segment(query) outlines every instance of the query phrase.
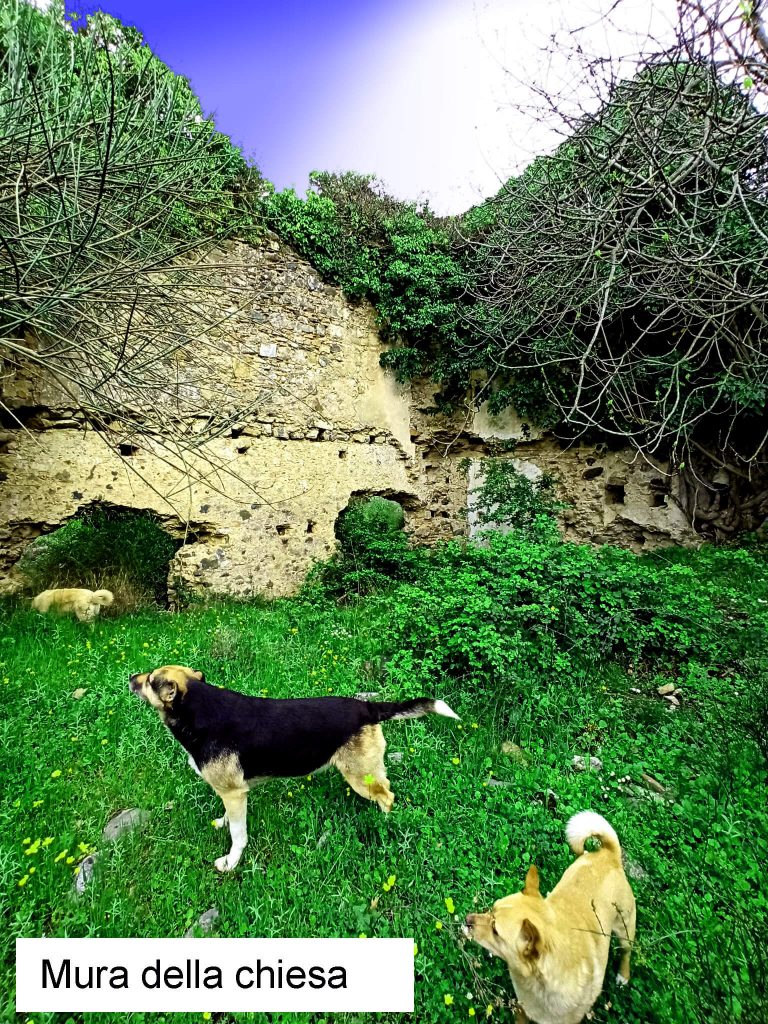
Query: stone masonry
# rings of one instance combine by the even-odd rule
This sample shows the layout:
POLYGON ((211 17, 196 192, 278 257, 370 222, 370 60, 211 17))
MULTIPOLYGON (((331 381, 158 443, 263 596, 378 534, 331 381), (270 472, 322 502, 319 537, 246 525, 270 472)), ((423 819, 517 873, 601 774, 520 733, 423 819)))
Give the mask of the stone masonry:
POLYGON ((154 441, 119 445, 110 434, 93 431, 50 383, 21 368, 7 367, 2 379, 2 401, 8 410, 0 436, 0 570, 7 590, 19 584, 12 568, 31 539, 57 528, 84 508, 99 503, 154 511, 182 544, 170 568, 171 592, 275 596, 295 593, 311 565, 334 551, 336 517, 354 495, 381 494, 402 502, 409 532, 421 542, 466 535, 473 527, 467 496, 481 474, 481 460, 496 452, 498 441, 518 440, 512 456, 525 474, 552 473, 569 508, 563 515, 563 530, 568 539, 650 548, 661 544, 696 542, 675 501, 675 483, 663 465, 649 465, 628 451, 609 451, 593 445, 564 448, 552 438, 533 433, 511 413, 496 421, 482 409, 448 417, 433 414, 434 388, 424 381, 401 388, 379 365, 381 346, 373 309, 366 303, 351 303, 338 289, 321 282, 313 268, 275 238, 258 248, 235 244, 227 249, 226 285, 240 312, 235 342, 223 345, 210 373, 227 382, 235 405, 249 405, 249 414, 191 456, 175 459, 154 441))

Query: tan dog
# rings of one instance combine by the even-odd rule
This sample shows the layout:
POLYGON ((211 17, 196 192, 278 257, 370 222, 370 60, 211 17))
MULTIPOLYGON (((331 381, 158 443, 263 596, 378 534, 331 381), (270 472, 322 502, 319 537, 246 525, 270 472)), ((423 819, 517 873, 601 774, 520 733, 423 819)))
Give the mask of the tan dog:
POLYGON ((91 622, 99 615, 101 608, 111 605, 114 600, 114 595, 109 590, 100 590, 94 591, 78 588, 67 588, 46 590, 35 597, 32 602, 32 607, 43 615, 52 611, 63 614, 72 613, 82 622, 91 622))
POLYGON ((569 819, 566 830, 568 842, 577 857, 545 900, 540 894, 537 867, 530 868, 522 891, 497 901, 490 913, 467 915, 464 933, 507 963, 517 999, 525 1013, 538 1024, 578 1024, 589 1011, 601 991, 608 959, 611 932, 618 936, 623 952, 617 980, 621 985, 629 982, 631 948, 635 934, 636 912, 634 896, 623 870, 620 842, 612 826, 599 814, 586 810, 569 819), (602 846, 595 852, 584 852, 584 842, 591 837, 599 838, 602 846))

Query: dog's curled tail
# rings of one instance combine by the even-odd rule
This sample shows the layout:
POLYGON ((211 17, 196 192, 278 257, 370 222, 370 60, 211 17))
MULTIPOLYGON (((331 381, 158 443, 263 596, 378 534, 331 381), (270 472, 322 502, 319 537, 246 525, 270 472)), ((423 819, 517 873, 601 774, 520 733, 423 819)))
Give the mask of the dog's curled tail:
POLYGON ((108 590, 98 590, 93 592, 93 598, 94 602, 102 606, 108 606, 112 604, 114 600, 114 596, 112 592, 108 590))
POLYGON ((607 849, 618 857, 621 858, 621 847, 617 833, 607 820, 601 815, 592 811, 583 811, 571 817, 566 826, 566 837, 573 854, 579 855, 584 852, 584 843, 588 838, 595 837, 601 841, 601 847, 607 849))
POLYGON ((374 717, 374 723, 396 719, 409 719, 421 717, 428 714, 435 714, 455 719, 460 718, 444 701, 426 698, 417 698, 410 700, 395 702, 369 702, 369 706, 374 717))

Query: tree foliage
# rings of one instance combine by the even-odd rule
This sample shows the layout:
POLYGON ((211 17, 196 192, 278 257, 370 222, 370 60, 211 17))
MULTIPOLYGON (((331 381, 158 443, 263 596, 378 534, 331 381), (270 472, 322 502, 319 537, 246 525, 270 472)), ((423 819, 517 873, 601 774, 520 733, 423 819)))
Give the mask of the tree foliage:
POLYGON ((402 202, 387 195, 374 177, 350 172, 339 174, 313 172, 310 178, 311 188, 303 200, 292 189, 273 194, 267 202, 267 218, 272 227, 315 265, 326 279, 341 286, 350 298, 368 298, 375 306, 383 338, 394 346, 382 355, 382 362, 402 380, 418 375, 430 361, 432 372, 438 373, 444 355, 454 350, 461 321, 460 299, 464 290, 464 273, 456 255, 453 235, 426 205, 402 202))

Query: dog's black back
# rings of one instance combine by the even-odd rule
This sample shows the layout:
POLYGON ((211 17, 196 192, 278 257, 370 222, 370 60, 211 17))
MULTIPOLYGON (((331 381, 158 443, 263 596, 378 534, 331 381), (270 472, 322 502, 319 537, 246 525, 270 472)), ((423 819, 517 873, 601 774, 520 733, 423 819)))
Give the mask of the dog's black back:
POLYGON ((398 702, 368 702, 354 698, 336 697, 281 699, 254 697, 216 687, 202 681, 192 680, 184 693, 178 693, 166 715, 166 724, 192 757, 199 769, 224 754, 233 753, 238 756, 245 778, 306 775, 327 764, 334 753, 364 727, 395 717, 413 717, 432 710, 435 701, 420 699, 398 702))

